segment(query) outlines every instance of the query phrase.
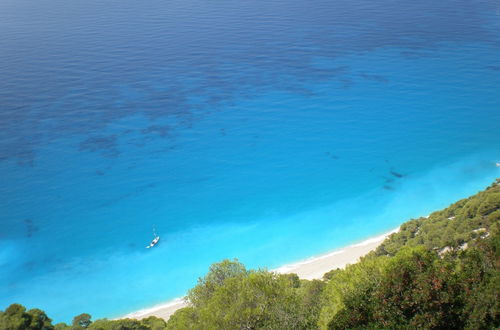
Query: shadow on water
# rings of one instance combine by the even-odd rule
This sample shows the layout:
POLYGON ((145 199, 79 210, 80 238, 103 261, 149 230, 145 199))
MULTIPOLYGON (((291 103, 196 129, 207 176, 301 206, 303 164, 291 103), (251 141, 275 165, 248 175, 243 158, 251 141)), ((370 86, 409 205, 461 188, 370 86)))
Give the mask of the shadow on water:
POLYGON ((338 158, 340 157, 330 152, 325 152, 325 155, 334 160, 340 159, 338 158))
POLYGON ((31 238, 35 233, 39 231, 39 228, 35 225, 31 219, 25 219, 24 222, 26 230, 26 236, 27 238, 31 238))
POLYGON ((102 156, 110 158, 116 158, 121 154, 118 150, 118 144, 117 140, 118 138, 116 134, 106 136, 96 136, 90 137, 79 144, 79 150, 82 151, 99 152, 102 156))
POLYGON ((390 174, 397 178, 403 178, 404 176, 404 175, 400 173, 393 170, 392 171, 391 169, 390 174))
POLYGON ((388 83, 390 82, 389 79, 381 75, 365 73, 366 72, 362 72, 361 74, 360 72, 360 77, 364 78, 365 79, 370 80, 381 83, 388 83))

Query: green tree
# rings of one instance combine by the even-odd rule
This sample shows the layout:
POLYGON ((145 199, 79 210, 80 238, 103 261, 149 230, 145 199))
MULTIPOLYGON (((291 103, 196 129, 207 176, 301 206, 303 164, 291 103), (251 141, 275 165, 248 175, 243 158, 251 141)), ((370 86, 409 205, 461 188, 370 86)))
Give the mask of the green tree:
POLYGON ((189 291, 187 297, 191 304, 198 307, 202 307, 207 301, 209 301, 212 295, 218 288, 222 286, 227 279, 237 277, 245 276, 247 273, 246 267, 236 259, 232 261, 226 259, 221 262, 210 265, 209 271, 205 277, 199 279, 197 285, 189 291))
POLYGON ((364 258, 358 263, 348 266, 343 270, 337 270, 333 272, 329 272, 327 276, 329 279, 324 289, 323 298, 323 302, 319 317, 318 324, 321 329, 327 329, 332 319, 339 313, 347 309, 346 303, 351 301, 346 297, 353 297, 364 296, 367 290, 372 286, 376 286, 381 280, 382 273, 390 259, 386 256, 382 256, 377 258, 364 258))
POLYGON ((18 304, 11 304, 4 312, 0 312, 0 330, 8 330, 26 330, 24 329, 32 330, 50 330, 55 329, 51 322, 53 321, 45 314, 45 312, 39 309, 32 309, 26 312, 26 308, 22 305, 18 304))
POLYGON ((198 281, 198 285, 189 292, 188 297, 191 306, 177 311, 167 322, 167 329, 305 329, 316 321, 313 317, 309 317, 311 310, 317 307, 312 301, 314 295, 318 296, 322 286, 316 283, 302 287, 302 283, 295 274, 280 275, 263 270, 247 271, 243 265, 236 260, 232 261, 224 260, 223 262, 212 265, 207 275, 198 281), (305 305, 304 301, 306 296, 310 299, 305 305))
POLYGON ((315 329, 317 325, 323 303, 322 297, 326 284, 324 281, 318 280, 307 281, 303 280, 300 286, 297 291, 299 295, 300 305, 300 312, 302 316, 305 329, 315 329))
POLYGON ((186 307, 178 310, 169 318, 166 325, 166 329, 171 330, 189 330, 202 329, 198 320, 197 312, 194 307, 186 307))
POLYGON ((77 330, 80 329, 84 329, 88 328, 91 323, 92 323, 91 319, 91 315, 86 313, 83 313, 74 317, 72 323, 73 329, 77 330))
POLYGON ((48 317, 44 311, 34 308, 36 309, 32 309, 27 312, 31 317, 31 321, 29 327, 30 329, 51 330, 55 328, 52 324, 52 320, 48 317))
POLYGON ((87 329, 90 330, 163 330, 166 326, 166 322, 162 319, 152 316, 142 320, 132 319, 123 319, 113 320, 101 319, 97 320, 89 325, 87 329))
POLYGON ((489 239, 483 241, 479 241, 478 244, 463 252, 459 261, 459 273, 463 286, 463 290, 465 301, 464 313, 461 315, 467 329, 477 329, 500 328, 500 321, 498 316, 500 297, 500 278, 498 270, 500 239, 498 236, 494 236, 489 239))
POLYGON ((166 328, 166 322, 162 318, 154 317, 156 316, 151 316, 141 320, 141 323, 149 328, 149 329, 154 330, 161 330, 166 328))
POLYGON ((387 327, 392 327, 402 325, 407 325, 414 328, 441 329, 447 327, 457 329, 463 326, 460 320, 460 314, 463 306, 462 291, 458 276, 454 271, 455 263, 452 259, 440 259, 435 252, 429 251, 422 246, 410 249, 402 249, 389 263, 385 274, 380 285, 373 290, 373 313, 374 321, 387 327))
POLYGON ((15 303, 9 306, 5 311, 0 313, 0 330, 21 330, 28 329, 31 322, 31 316, 26 312, 26 308, 22 305, 15 303))
POLYGON ((215 291, 206 308, 199 311, 199 323, 207 329, 296 329, 303 328, 300 324, 304 321, 300 312, 300 302, 294 288, 291 285, 289 277, 263 271, 253 271, 246 276, 229 278, 219 289, 215 291))
POLYGON ((429 251, 421 246, 414 248, 406 248, 397 253, 386 265, 375 281, 364 281, 342 295, 342 299, 344 306, 330 321, 328 325, 329 329, 362 328, 380 328, 389 329, 402 328, 443 329, 448 328, 459 329, 464 327, 461 317, 463 306, 462 286, 459 277, 455 271, 456 262, 452 258, 440 259, 435 252, 429 251))

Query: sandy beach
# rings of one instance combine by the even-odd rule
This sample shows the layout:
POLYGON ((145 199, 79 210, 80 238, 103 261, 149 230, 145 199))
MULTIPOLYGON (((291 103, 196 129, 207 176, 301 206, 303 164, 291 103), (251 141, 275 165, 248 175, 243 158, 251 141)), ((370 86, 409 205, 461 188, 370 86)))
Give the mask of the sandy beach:
MULTIPOLYGON (((377 236, 352 245, 294 263, 290 264, 271 270, 272 271, 285 274, 288 273, 296 273, 300 278, 309 280, 316 279, 321 279, 325 273, 333 269, 346 267, 346 265, 356 263, 360 258, 376 248, 391 234, 397 232, 399 227, 382 235, 377 236)), ((125 315, 121 318, 130 318, 141 319, 151 316, 155 316, 167 319, 177 310, 186 306, 186 304, 183 298, 178 298, 171 301, 125 315)))

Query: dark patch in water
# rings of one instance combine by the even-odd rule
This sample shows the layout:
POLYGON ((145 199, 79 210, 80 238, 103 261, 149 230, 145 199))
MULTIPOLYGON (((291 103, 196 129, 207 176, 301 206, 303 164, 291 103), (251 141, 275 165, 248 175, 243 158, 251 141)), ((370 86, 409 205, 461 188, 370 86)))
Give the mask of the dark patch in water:
MULTIPOLYGON (((20 166, 33 166, 37 148, 65 137, 80 134, 102 134, 111 123, 134 116, 155 120, 161 118, 189 122, 191 126, 198 119, 192 116, 192 109, 204 114, 240 99, 275 89, 309 95, 305 84, 337 79, 344 89, 352 84, 345 70, 318 65, 316 58, 331 60, 347 55, 364 53, 379 49, 402 49, 402 56, 426 56, 444 42, 496 42, 496 37, 484 20, 483 15, 495 9, 491 1, 470 3, 465 0, 452 1, 404 0, 396 7, 387 1, 318 1, 308 7, 305 16, 303 1, 290 1, 285 4, 259 0, 239 3, 238 7, 229 1, 204 2, 186 18, 185 7, 175 2, 156 2, 146 9, 138 2, 111 14, 104 20, 99 17, 101 11, 112 8, 100 8, 95 1, 87 1, 85 18, 69 15, 67 7, 59 8, 55 5, 35 9, 23 2, 17 8, 18 16, 11 16, 0 11, 0 21, 9 22, 10 29, 3 34, 7 45, 0 54, 0 105, 0 131, 10 138, 0 140, 0 160, 17 159, 20 166), (31 26, 21 18, 34 15, 33 10, 42 10, 38 15, 51 15, 51 37, 33 48, 29 39, 31 26), (56 18, 72 16, 72 37, 69 43, 63 21, 56 18), (172 17, 190 23, 177 25, 172 17), (234 16, 242 19, 235 23, 234 16)), ((82 149, 98 151, 105 157, 118 156, 116 149, 99 141, 84 141, 82 149)), ((152 129, 148 134, 163 134, 152 129)))
POLYGON ((330 152, 325 152, 326 155, 332 159, 336 160, 340 158, 336 155, 330 152))
POLYGON ((339 79, 339 80, 341 83, 341 87, 344 89, 349 89, 352 85, 353 84, 352 79, 342 78, 344 79, 339 79))
POLYGON ((404 177, 404 175, 392 170, 390 171, 391 175, 393 175, 395 177, 400 178, 404 177))
POLYGON ((167 125, 153 125, 141 130, 141 132, 144 135, 152 134, 156 134, 161 137, 164 138, 170 135, 170 127, 167 125))
POLYGON ((33 235, 34 234, 39 231, 39 228, 35 225, 31 219, 26 219, 25 218, 24 223, 26 227, 26 237, 31 238, 33 235))
POLYGON ((500 71, 500 66, 499 66, 489 65, 491 66, 486 66, 486 68, 492 70, 496 71, 500 71))
POLYGON ((105 174, 105 172, 101 170, 97 170, 96 169, 95 174, 99 176, 104 176, 105 174))
POLYGON ((399 179, 404 177, 405 175, 400 173, 393 169, 395 168, 391 165, 389 160, 387 159, 385 159, 385 161, 389 166, 390 169, 389 172, 391 175, 399 179))
POLYGON ((22 265, 23 270, 27 272, 31 273, 35 270, 37 265, 35 261, 28 261, 22 265))
POLYGON ((116 157, 120 154, 117 148, 117 135, 115 134, 105 136, 98 136, 90 137, 80 143, 79 147, 79 151, 100 152, 103 156, 110 157, 116 157))
POLYGON ((381 178, 383 178, 385 183, 390 183, 394 182, 394 179, 393 178, 389 178, 384 176, 381 178))
MULTIPOLYGON (((35 163, 35 154, 34 150, 30 150, 22 149, 15 152, 15 156, 17 160, 17 164, 20 166, 27 167, 34 167, 35 163)), ((3 157, 3 159, 7 159, 7 157, 3 157)), ((32 145, 32 143, 29 144, 32 145)))
POLYGON ((431 52, 426 51, 422 50, 409 50, 407 51, 401 51, 399 54, 403 57, 410 60, 413 59, 423 58, 431 56, 431 52))
POLYGON ((365 79, 374 81, 382 83, 388 83, 389 81, 387 78, 381 75, 365 73, 361 73, 360 76, 365 79))
POLYGON ((383 189, 391 191, 395 190, 394 189, 393 187, 388 185, 384 185, 383 188, 383 189))

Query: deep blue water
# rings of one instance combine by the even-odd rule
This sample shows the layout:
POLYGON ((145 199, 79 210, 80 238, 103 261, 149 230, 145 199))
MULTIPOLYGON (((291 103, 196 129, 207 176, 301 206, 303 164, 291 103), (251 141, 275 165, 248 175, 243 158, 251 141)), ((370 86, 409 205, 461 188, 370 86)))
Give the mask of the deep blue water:
POLYGON ((257 0, 182 1, 2 0, 0 10, 0 310, 14 302, 44 309, 55 321, 66 321, 85 311, 97 317, 113 317, 183 295, 215 260, 237 257, 250 267, 274 267, 340 247, 396 227, 407 218, 424 215, 487 187, 500 172, 494 163, 500 160, 500 5, 494 0, 351 1, 257 0), (153 225, 163 239, 152 251, 144 248, 151 239, 153 225))

